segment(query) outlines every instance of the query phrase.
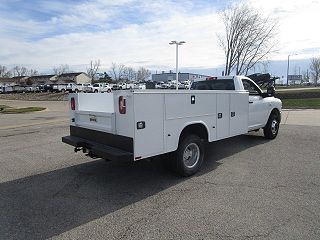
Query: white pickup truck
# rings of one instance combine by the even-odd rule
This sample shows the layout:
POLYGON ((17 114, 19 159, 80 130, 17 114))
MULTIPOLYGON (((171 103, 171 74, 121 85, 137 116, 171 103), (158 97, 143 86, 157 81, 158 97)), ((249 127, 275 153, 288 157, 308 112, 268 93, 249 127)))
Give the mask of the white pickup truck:
POLYGON ((263 128, 265 137, 271 140, 277 136, 281 117, 282 102, 273 96, 275 88, 269 88, 266 94, 250 79, 243 76, 234 77, 222 77, 199 80, 193 83, 190 90, 143 90, 117 91, 110 94, 70 94, 70 135, 62 138, 63 142, 75 147, 76 152, 81 150, 89 156, 94 157, 99 157, 110 160, 128 159, 135 161, 159 155, 167 157, 176 171, 183 176, 190 176, 198 171, 203 161, 205 152, 204 143, 211 142, 246 133, 263 128))
POLYGON ((96 83, 94 84, 93 84, 91 88, 91 92, 98 93, 102 93, 106 92, 110 93, 112 90, 111 86, 107 83, 96 83))

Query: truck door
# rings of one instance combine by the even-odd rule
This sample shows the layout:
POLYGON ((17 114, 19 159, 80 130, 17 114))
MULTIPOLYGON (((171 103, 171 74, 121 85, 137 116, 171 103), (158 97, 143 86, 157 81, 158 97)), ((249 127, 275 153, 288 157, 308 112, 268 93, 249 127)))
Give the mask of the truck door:
POLYGON ((268 104, 261 95, 261 91, 260 90, 256 85, 255 83, 248 79, 242 79, 243 86, 245 90, 249 91, 249 130, 257 129, 263 127, 264 124, 267 117, 268 109, 268 104))

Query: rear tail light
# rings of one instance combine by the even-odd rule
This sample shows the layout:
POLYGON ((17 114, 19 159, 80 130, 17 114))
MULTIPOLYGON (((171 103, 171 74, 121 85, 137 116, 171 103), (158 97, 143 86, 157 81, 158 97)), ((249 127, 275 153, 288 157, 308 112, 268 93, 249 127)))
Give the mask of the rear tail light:
POLYGON ((217 80, 217 77, 207 77, 206 80, 217 80))
POLYGON ((126 99, 122 96, 120 96, 119 99, 119 110, 120 114, 126 114, 126 99))
POLYGON ((74 97, 72 97, 70 102, 71 104, 71 110, 73 110, 74 112, 75 108, 75 101, 74 97))

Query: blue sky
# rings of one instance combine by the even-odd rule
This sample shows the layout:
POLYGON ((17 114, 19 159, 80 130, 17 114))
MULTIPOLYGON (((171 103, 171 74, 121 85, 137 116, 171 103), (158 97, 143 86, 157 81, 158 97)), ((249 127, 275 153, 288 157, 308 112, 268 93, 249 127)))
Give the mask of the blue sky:
MULTIPOLYGON (((180 65, 183 70, 190 70, 215 74, 223 64, 224 60, 223 53, 217 44, 217 34, 224 30, 219 14, 226 6, 236 1, 204 0, 193 1, 189 0, 164 0, 160 1, 126 0, 106 0, 66 1, 54 0, 50 1, 30 0, 0 0, 0 64, 10 66, 18 64, 38 69, 42 72, 50 72, 53 66, 64 64, 69 64, 73 70, 85 71, 90 60, 100 59, 102 64, 102 70, 107 70, 112 62, 123 63, 131 67, 145 66, 154 71, 169 70, 174 68, 174 48, 167 43, 173 40, 183 40, 188 42, 180 48, 180 65)), ((269 57, 270 62, 285 61, 288 54, 295 52, 300 54, 293 59, 298 62, 320 54, 320 36, 319 31, 314 31, 310 26, 318 21, 316 17, 320 11, 320 2, 315 0, 268 0, 242 0, 267 15, 277 18, 279 22, 278 39, 278 52, 269 57)), ((277 74, 282 75, 281 68, 274 70, 277 74)))

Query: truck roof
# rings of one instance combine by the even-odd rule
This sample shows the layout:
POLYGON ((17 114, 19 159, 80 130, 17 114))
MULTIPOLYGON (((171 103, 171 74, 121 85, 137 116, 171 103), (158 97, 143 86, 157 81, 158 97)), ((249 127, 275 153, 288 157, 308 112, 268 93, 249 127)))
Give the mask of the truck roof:
POLYGON ((223 80, 230 79, 234 79, 235 76, 217 76, 215 77, 207 77, 197 78, 192 81, 195 82, 204 81, 211 80, 223 80))

